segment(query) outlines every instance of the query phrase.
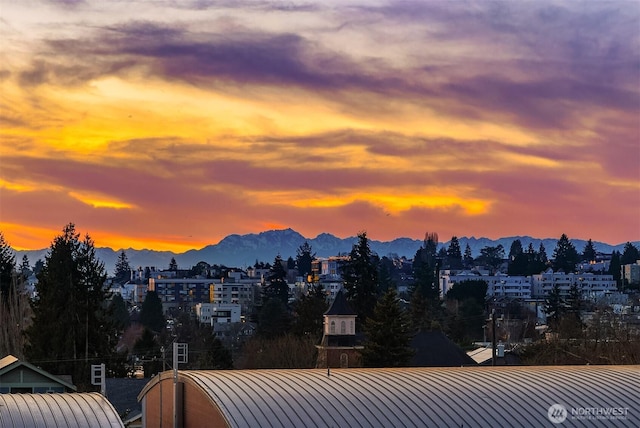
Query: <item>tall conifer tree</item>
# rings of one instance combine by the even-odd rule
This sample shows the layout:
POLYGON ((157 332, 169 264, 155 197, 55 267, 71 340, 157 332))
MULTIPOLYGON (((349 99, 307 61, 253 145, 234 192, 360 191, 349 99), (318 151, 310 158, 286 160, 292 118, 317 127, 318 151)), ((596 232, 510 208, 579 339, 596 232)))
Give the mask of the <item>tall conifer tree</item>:
POLYGON ((29 341, 26 351, 27 357, 30 361, 55 374, 72 374, 74 383, 81 389, 89 383, 89 366, 93 363, 108 362, 115 350, 117 333, 111 322, 106 310, 106 300, 109 295, 105 287, 106 274, 104 264, 96 258, 94 243, 88 235, 81 241, 73 223, 70 223, 63 228, 63 233, 55 238, 45 259, 43 268, 39 273, 36 287, 37 297, 33 303, 34 316, 32 325, 26 330, 29 341))

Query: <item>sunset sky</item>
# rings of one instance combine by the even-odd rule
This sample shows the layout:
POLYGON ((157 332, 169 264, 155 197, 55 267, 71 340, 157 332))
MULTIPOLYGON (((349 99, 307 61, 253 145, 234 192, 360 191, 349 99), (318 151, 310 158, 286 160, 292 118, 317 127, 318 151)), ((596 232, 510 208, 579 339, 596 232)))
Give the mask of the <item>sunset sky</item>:
POLYGON ((612 244, 640 240, 640 2, 636 1, 394 1, 246 1, 242 0, 66 1, 0 1, 0 229, 14 249, 44 249, 69 221, 94 238, 97 246, 181 251, 213 244, 228 235, 291 228, 310 238, 325 231, 344 238, 365 230, 371 239, 422 238, 426 232, 437 232, 444 241, 454 235, 496 238, 517 235, 590 239, 612 244))

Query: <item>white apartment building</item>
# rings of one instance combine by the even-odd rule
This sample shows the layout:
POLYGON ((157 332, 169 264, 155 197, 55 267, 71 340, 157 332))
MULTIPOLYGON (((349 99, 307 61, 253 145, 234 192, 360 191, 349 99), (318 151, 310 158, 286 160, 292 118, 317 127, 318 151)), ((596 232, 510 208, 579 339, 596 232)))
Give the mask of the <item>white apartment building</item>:
POLYGON ((572 286, 576 283, 583 297, 583 298, 596 299, 608 294, 613 293, 617 291, 617 285, 612 275, 596 275, 592 273, 570 273, 554 272, 550 269, 545 272, 531 277, 532 292, 534 297, 543 297, 547 295, 551 292, 555 285, 558 285, 561 296, 567 297, 572 286))
POLYGON ((199 323, 212 325, 219 323, 232 323, 241 322, 241 304, 209 303, 197 303, 195 307, 196 316, 199 323))
POLYGON ((467 271, 463 271, 455 274, 447 270, 443 270, 440 275, 440 291, 442 298, 457 283, 472 280, 480 280, 484 281, 488 284, 486 295, 488 297, 504 297, 512 299, 530 299, 532 295, 531 281, 530 277, 520 276, 511 276, 499 274, 497 275, 479 275, 475 273, 467 271))

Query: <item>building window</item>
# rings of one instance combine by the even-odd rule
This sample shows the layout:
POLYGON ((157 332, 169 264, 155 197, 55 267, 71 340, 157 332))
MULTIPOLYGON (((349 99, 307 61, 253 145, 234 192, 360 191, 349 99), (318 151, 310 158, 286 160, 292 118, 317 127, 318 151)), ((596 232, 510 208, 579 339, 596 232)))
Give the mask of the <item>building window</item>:
POLYGON ((331 334, 335 334, 336 329, 335 322, 336 321, 331 321, 330 326, 330 332, 331 334))
POLYGON ((341 334, 346 334, 346 325, 345 321, 341 321, 341 330, 340 328, 341 334))
POLYGON ((342 353, 340 356, 340 367, 343 368, 348 368, 348 356, 346 353, 342 353))

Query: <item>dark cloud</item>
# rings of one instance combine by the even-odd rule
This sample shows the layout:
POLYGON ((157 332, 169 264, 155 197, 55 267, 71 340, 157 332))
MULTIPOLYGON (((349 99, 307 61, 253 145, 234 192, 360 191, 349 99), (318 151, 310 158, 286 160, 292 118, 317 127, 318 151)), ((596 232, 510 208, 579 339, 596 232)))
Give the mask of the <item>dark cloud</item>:
MULTIPOLYGON (((248 97, 251 92, 249 85, 304 89, 332 101, 364 111, 378 109, 384 114, 394 114, 383 100, 392 99, 434 109, 440 113, 456 117, 461 114, 477 120, 514 122, 525 127, 540 129, 566 129, 576 126, 584 110, 590 108, 612 108, 636 114, 640 113, 637 73, 639 61, 637 29, 633 34, 624 13, 606 7, 604 23, 595 19, 602 10, 570 12, 563 8, 517 6, 512 3, 491 3, 475 12, 445 3, 404 2, 379 8, 354 9, 374 15, 386 25, 404 22, 418 25, 421 19, 435 50, 444 49, 453 41, 487 51, 486 59, 451 57, 448 65, 434 66, 428 56, 414 52, 415 66, 400 68, 381 58, 372 57, 356 59, 346 55, 337 47, 325 46, 307 36, 291 33, 269 33, 235 25, 232 31, 194 32, 183 24, 164 25, 142 21, 110 26, 94 32, 85 39, 51 39, 39 59, 19 75, 20 82, 27 86, 50 82, 65 85, 77 85, 103 76, 137 74, 219 90, 243 89, 248 97), (567 22, 576 26, 571 31, 566 29, 567 22), (600 31, 584 34, 593 26, 600 31), (507 33, 507 39, 495 37, 507 33)), ((364 25, 359 31, 372 31, 364 25)))

